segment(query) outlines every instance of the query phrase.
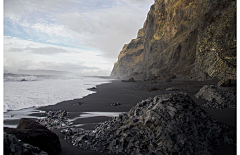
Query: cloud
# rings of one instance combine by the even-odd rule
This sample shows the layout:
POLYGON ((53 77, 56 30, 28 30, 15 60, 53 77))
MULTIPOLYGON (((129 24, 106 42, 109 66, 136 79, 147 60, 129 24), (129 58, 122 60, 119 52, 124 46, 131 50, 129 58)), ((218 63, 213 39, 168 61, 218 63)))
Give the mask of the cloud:
POLYGON ((143 25, 146 15, 142 16, 142 10, 137 7, 133 9, 132 7, 122 6, 122 7, 102 9, 89 12, 85 13, 68 13, 60 14, 58 17, 64 21, 63 24, 69 29, 79 34, 76 36, 83 46, 93 47, 102 51, 109 57, 116 58, 124 44, 128 43, 131 39, 136 37, 138 31, 143 25))
POLYGON ((46 69, 40 67, 50 67, 52 63, 52 67, 75 70, 79 67, 79 70, 83 70, 87 73, 93 72, 98 73, 110 73, 114 63, 117 59, 119 53, 123 46, 137 36, 137 31, 142 27, 153 0, 121 0, 117 1, 113 0, 91 0, 87 1, 81 0, 43 0, 39 1, 25 0, 4 0, 4 35, 9 37, 4 37, 4 65, 6 68, 10 67, 15 68, 19 66, 27 67, 32 66, 41 69, 46 69), (43 65, 44 63, 49 65, 43 65))
POLYGON ((5 29, 11 34, 23 31, 18 37, 24 36, 29 36, 28 39, 32 38, 39 42, 59 44, 74 46, 86 46, 100 50, 110 57, 114 57, 116 58, 124 44, 130 41, 131 39, 136 37, 138 29, 142 27, 148 11, 153 1, 145 0, 122 0, 118 1, 108 0, 104 1, 96 0, 85 1, 81 0, 77 1, 73 0, 44 0, 40 1, 20 0, 10 0, 4 1, 5 11, 5 19, 9 20, 11 24, 4 26, 7 27, 12 24, 15 25, 5 29), (16 25, 21 26, 19 29, 16 25), (17 28, 17 32, 13 30, 17 28))
POLYGON ((90 51, 74 48, 57 46, 55 45, 49 45, 38 43, 31 41, 22 40, 18 38, 8 37, 4 37, 5 46, 4 51, 4 69, 10 72, 15 72, 19 69, 27 69, 31 70, 38 69, 53 70, 68 71, 79 74, 86 75, 109 75, 111 70, 111 64, 113 64, 113 61, 102 56, 101 52, 90 51))
POLYGON ((15 52, 21 52, 25 51, 30 52, 36 54, 51 55, 61 53, 68 53, 70 52, 64 49, 51 47, 42 47, 34 48, 28 47, 23 49, 17 48, 11 48, 10 51, 15 52))

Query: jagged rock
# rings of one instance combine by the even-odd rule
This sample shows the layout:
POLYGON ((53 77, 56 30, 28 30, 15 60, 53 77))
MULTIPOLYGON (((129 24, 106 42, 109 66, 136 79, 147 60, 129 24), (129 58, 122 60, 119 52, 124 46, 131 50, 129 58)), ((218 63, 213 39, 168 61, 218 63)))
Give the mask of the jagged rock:
POLYGON ((6 132, 4 132, 4 155, 11 155, 9 154, 17 155, 21 154, 26 155, 33 155, 31 154, 38 155, 47 155, 49 154, 43 151, 39 148, 23 142, 14 135, 13 134, 9 134, 6 132))
POLYGON ((68 114, 67 113, 66 111, 61 111, 62 110, 58 111, 50 111, 46 112, 47 117, 42 119, 37 120, 41 125, 45 126, 49 129, 56 128, 60 128, 69 126, 73 123, 69 121, 68 121, 66 117, 64 117, 68 114))
POLYGON ((231 86, 231 79, 224 79, 220 81, 217 83, 217 87, 218 86, 228 87, 231 86))
POLYGON ((72 141, 73 145, 83 149, 89 149, 101 152, 105 150, 108 150, 113 153, 118 153, 122 152, 128 154, 159 154, 157 155, 166 154, 202 154, 209 155, 215 153, 214 146, 225 143, 230 144, 234 144, 234 137, 227 127, 218 122, 211 119, 203 109, 199 106, 185 93, 175 93, 171 94, 159 95, 153 98, 149 98, 140 102, 134 107, 131 108, 129 112, 121 114, 117 117, 112 118, 102 124, 96 126, 94 131, 84 130, 80 130, 76 133, 70 136, 67 134, 65 139, 72 141))
POLYGON ((223 87, 211 85, 204 85, 200 90, 195 96, 197 98, 202 98, 208 101, 207 103, 203 105, 204 107, 208 108, 210 107, 222 109, 223 108, 235 108, 236 106, 236 96, 234 92, 234 91, 227 87, 223 87))
POLYGON ((17 128, 9 128, 5 127, 4 130, 6 132, 9 134, 13 134, 14 135, 19 139, 25 143, 28 143, 34 146, 38 147, 42 150, 46 152, 51 155, 56 155, 63 150, 61 150, 61 145, 59 139, 57 135, 49 130, 44 126, 41 125, 33 120, 26 118, 22 118, 17 128))

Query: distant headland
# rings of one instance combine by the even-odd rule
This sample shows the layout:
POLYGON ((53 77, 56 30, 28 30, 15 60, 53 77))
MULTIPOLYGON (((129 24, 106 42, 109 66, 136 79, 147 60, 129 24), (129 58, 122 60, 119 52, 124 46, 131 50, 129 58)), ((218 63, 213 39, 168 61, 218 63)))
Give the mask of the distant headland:
POLYGON ((68 75, 73 73, 66 71, 47 70, 30 70, 18 69, 18 74, 23 74, 38 75, 68 75))

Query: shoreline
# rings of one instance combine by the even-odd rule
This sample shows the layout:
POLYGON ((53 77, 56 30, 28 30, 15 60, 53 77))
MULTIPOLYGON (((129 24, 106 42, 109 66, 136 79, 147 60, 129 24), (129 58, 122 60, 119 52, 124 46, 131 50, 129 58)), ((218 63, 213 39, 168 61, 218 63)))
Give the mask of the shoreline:
MULTIPOLYGON (((45 113, 45 111, 39 110, 38 109, 42 107, 54 106, 62 103, 63 102, 69 102, 79 100, 83 98, 88 96, 89 95, 96 93, 97 92, 93 89, 89 87, 90 88, 86 88, 86 90, 91 91, 88 94, 82 97, 73 99, 71 100, 65 100, 58 102, 54 104, 47 105, 41 106, 34 106, 21 109, 19 109, 3 111, 3 121, 4 121, 3 125, 5 128, 5 121, 10 122, 8 121, 13 121, 16 123, 14 124, 10 124, 10 126, 17 126, 20 119, 23 118, 33 118, 44 116, 42 113, 45 113)), ((98 78, 103 79, 107 79, 110 81, 106 82, 106 81, 100 84, 97 84, 93 87, 95 87, 98 85, 106 84, 111 83, 111 82, 116 79, 109 78, 108 76, 84 76, 87 77, 98 78)), ((85 85, 91 85, 89 84, 82 84, 85 85)))
MULTIPOLYGON (((206 101, 202 99, 198 99, 193 96, 199 91, 202 86, 207 85, 216 85, 218 81, 214 80, 208 81, 194 81, 178 79, 173 79, 172 82, 164 82, 158 79, 156 84, 150 84, 150 81, 126 82, 122 82, 119 80, 114 80, 110 83, 106 83, 102 84, 96 86, 95 93, 90 94, 80 99, 76 99, 67 101, 63 101, 54 105, 51 105, 42 107, 38 107, 34 110, 47 111, 51 111, 66 110, 68 113, 68 119, 76 119, 73 121, 73 125, 82 125, 78 127, 88 130, 93 130, 96 125, 109 119, 110 118, 102 113, 107 112, 111 112, 116 114, 118 112, 127 112, 134 106, 142 100, 162 94, 167 94, 175 92, 186 92, 196 103, 200 105, 206 103, 206 101), (99 113, 95 116, 91 117, 82 117, 87 113, 91 115, 94 111, 99 113), (177 88, 177 91, 167 91, 165 90, 170 87, 174 87, 177 88), (150 92, 148 91, 149 87, 155 87, 159 90, 150 92), (111 106, 112 103, 119 103, 122 105, 116 106, 111 106), (74 104, 81 101, 81 105, 76 105, 74 104)), ((232 109, 228 108, 224 109, 203 108, 208 114, 210 116, 226 125, 228 125, 230 130, 236 135, 236 109, 232 109)), ((64 140, 64 135, 60 133, 61 128, 52 130, 58 135, 62 146, 62 152, 58 155, 83 154, 98 154, 100 153, 95 151, 87 150, 83 150, 73 147, 71 143, 64 140)), ((217 147, 217 150, 219 155, 226 151, 230 154, 236 153, 236 146, 223 145, 225 146, 217 147)), ((34 113, 29 115, 33 117, 41 117, 45 115, 42 113, 34 113)), ((11 120, 4 121, 4 125, 6 123, 11 123, 11 120)), ((99 154, 108 154, 110 153, 105 152, 99 154)))

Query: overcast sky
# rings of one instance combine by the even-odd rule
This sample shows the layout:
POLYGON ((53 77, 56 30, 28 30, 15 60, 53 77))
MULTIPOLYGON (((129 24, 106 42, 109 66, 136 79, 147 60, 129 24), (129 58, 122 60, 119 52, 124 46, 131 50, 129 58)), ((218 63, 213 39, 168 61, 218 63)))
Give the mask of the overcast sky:
POLYGON ((68 71, 84 75, 109 75, 124 44, 129 43, 131 39, 136 38, 138 30, 142 28, 148 12, 154 0, 33 0, 4 0, 4 69, 10 72, 15 72, 19 69, 27 69, 31 70, 38 69, 68 71))

